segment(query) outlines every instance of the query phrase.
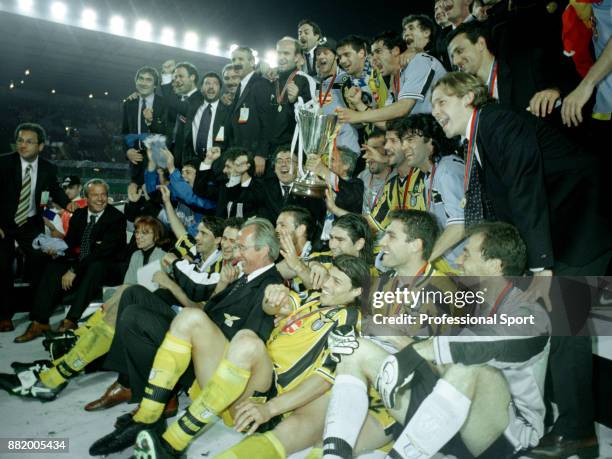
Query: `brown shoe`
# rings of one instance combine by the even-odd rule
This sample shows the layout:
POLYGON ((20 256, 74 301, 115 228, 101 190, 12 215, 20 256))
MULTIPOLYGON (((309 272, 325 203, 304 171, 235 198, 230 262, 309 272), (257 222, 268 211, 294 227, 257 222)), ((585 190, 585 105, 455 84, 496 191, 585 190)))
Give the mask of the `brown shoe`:
POLYGON ((64 319, 60 324, 57 330, 58 333, 63 333, 67 331, 68 330, 76 330, 77 328, 77 324, 71 320, 69 319, 64 319))
POLYGON ((1 320, 0 321, 0 332, 5 332, 14 331, 14 326, 11 319, 3 319, 1 320))
POLYGON ((46 332, 50 330, 50 326, 47 324, 43 324, 36 321, 32 321, 28 327, 25 333, 15 338, 14 341, 16 343, 23 343, 28 342, 41 336, 46 332))
POLYGON ((108 387, 102 397, 89 403, 84 407, 86 411, 94 411, 108 409, 121 403, 129 401, 131 399, 132 395, 131 389, 123 387, 119 382, 115 381, 112 385, 108 387))
POLYGON ((599 457, 599 446, 597 437, 594 435, 589 437, 578 439, 571 439, 550 433, 542 438, 537 446, 528 452, 529 457, 541 459, 561 459, 576 455, 582 459, 593 459, 599 457))

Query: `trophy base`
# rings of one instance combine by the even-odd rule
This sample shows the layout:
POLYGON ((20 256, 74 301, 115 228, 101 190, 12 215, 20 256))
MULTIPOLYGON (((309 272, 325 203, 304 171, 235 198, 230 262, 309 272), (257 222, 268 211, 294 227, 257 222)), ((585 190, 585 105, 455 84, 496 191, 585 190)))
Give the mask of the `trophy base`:
POLYGON ((296 195, 309 198, 324 198, 327 187, 326 183, 311 173, 307 173, 304 177, 295 180, 291 192, 296 195))

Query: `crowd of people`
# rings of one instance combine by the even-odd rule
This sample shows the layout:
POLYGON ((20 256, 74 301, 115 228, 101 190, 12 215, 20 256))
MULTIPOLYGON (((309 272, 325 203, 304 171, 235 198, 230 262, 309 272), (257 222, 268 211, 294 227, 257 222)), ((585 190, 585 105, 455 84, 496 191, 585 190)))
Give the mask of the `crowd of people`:
MULTIPOLYGON (((580 336, 590 304, 589 295, 575 295, 569 333, 558 333, 548 311, 555 308, 552 276, 602 276, 610 272, 612 233, 598 181, 603 161, 594 149, 610 122, 612 58, 610 0, 591 4, 597 30, 592 66, 579 68, 562 53, 561 15, 543 1, 437 0, 432 15, 409 15, 395 31, 381 32, 370 40, 354 35, 335 40, 310 19, 297 23, 297 38, 281 37, 276 44, 278 67, 257 64, 251 48, 236 47, 222 73, 202 72, 189 62, 165 61, 160 71, 149 65, 135 71, 135 90, 124 102, 122 132, 131 179, 123 212, 109 203, 109 184, 97 177, 82 185, 76 176, 58 182, 56 166, 40 156, 46 145, 45 129, 32 120, 15 129, 16 152, 0 157, 0 281, 3 292, 12 292, 16 246, 25 257, 34 297, 29 326, 14 341, 21 344, 41 337, 53 360, 13 363, 13 373, 0 375, 0 387, 12 395, 51 402, 94 361, 117 374, 117 381, 84 409, 95 412, 125 402, 138 403, 135 410, 121 417, 90 447, 90 455, 108 455, 134 446, 135 457, 182 457, 205 427, 219 420, 248 435, 217 458, 282 458, 311 447, 308 458, 348 458, 381 448, 389 458, 428 458, 440 453, 456 457, 511 458, 520 453, 540 458, 597 457, 590 336, 580 336), (382 307, 386 317, 532 317, 537 325, 517 331, 481 321, 470 327, 447 327, 434 320, 378 323, 372 297, 401 289, 424 293, 416 302, 394 300, 382 307), (339 120, 334 140, 325 151, 302 158, 295 150, 296 108, 308 105, 339 120), (456 293, 465 277, 480 278, 481 304, 471 307, 434 300, 423 292, 456 293), (324 197, 305 196, 296 185, 307 170, 326 184, 324 197), (81 317, 91 302, 102 296, 102 286, 114 286, 92 316, 81 317), (171 424, 181 391, 187 391, 192 403, 171 424), (50 319, 60 304, 71 306, 57 329, 51 330, 50 319), (520 277, 530 280, 526 289, 512 282, 520 277)), ((10 304, 0 310, 0 332, 14 331, 10 304)))

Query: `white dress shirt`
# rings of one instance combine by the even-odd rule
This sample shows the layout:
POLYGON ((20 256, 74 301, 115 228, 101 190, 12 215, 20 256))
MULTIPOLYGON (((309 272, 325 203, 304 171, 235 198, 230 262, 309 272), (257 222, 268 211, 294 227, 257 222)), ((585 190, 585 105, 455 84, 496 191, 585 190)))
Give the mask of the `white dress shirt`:
POLYGON ((196 146, 197 137, 202 116, 207 107, 210 105, 212 114, 211 115, 211 120, 208 135, 207 143, 206 147, 208 151, 208 149, 212 148, 214 139, 214 125, 217 108, 218 108, 219 101, 218 99, 211 103, 205 102, 199 107, 194 117, 192 124, 192 137, 194 150, 195 152, 196 146))

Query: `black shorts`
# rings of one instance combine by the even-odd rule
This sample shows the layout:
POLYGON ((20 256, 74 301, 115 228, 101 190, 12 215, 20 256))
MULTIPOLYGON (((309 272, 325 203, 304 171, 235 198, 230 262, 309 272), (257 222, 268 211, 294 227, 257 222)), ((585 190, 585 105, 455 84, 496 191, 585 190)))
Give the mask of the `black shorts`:
MULTIPOLYGON (((422 365, 418 367, 413 380, 410 385, 411 392, 409 405, 404 422, 404 426, 399 426, 399 429, 394 432, 394 440, 398 437, 404 427, 414 415, 424 400, 432 391, 439 378, 427 365, 422 365)), ((515 457, 515 449, 504 435, 500 435, 487 450, 477 457, 480 459, 508 459, 515 457)), ((461 438, 460 433, 457 433, 440 451, 447 455, 452 455, 460 459, 473 459, 474 457, 467 448, 461 438)))

